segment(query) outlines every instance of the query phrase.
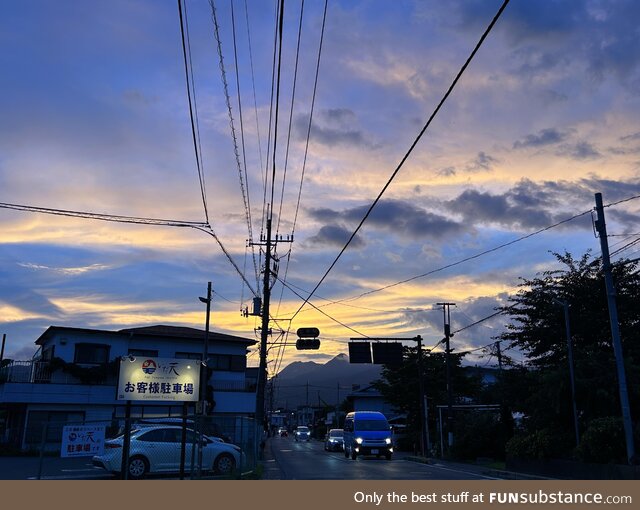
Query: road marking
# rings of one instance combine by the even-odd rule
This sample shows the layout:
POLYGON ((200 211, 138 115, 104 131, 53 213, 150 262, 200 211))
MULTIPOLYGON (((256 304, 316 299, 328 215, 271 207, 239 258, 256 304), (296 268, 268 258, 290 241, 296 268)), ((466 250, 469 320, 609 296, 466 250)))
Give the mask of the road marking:
MULTIPOLYGON (((442 466, 444 465, 436 464, 426 464, 424 465, 434 467, 436 468, 454 472, 462 473, 464 474, 476 476, 487 479, 494 480, 501 480, 501 478, 492 477, 476 473, 463 470, 455 469, 442 466)), ((404 462, 408 462, 410 461, 406 461, 404 462)))

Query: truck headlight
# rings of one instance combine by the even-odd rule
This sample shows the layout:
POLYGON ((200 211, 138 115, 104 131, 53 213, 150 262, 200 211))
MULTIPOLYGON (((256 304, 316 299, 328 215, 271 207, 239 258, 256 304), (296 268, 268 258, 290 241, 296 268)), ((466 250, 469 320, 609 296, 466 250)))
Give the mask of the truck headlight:
POLYGON ((363 443, 363 439, 359 437, 355 439, 355 442, 359 445, 363 443))
POLYGON ((391 438, 385 438, 385 443, 388 445, 392 443, 392 442, 391 438))

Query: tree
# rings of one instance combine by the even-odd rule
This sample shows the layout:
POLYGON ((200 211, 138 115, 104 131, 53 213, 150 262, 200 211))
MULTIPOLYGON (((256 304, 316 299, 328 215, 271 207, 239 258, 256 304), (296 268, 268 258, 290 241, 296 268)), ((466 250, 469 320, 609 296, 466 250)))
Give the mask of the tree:
MULTIPOLYGON (((583 432, 593 419, 620 416, 620 406, 604 279, 600 260, 594 258, 588 253, 577 259, 567 252, 553 255, 564 267, 558 270, 542 272, 532 279, 522 279, 519 292, 511 298, 511 305, 502 309, 513 319, 499 338, 512 347, 522 350, 529 358, 528 392, 520 397, 519 407, 526 415, 525 425, 529 433, 548 429, 558 437, 568 438, 563 444, 565 454, 571 454, 573 422, 564 317, 562 309, 554 299, 566 300, 570 305, 570 321, 572 335, 576 396, 580 427, 583 432)), ((630 402, 640 402, 640 277, 636 263, 624 260, 613 264, 612 270, 617 293, 617 303, 630 402)), ((639 409, 636 405, 632 412, 637 424, 639 409)))
MULTIPOLYGON (((406 428, 409 446, 418 447, 420 435, 420 415, 417 352, 417 347, 403 347, 403 363, 399 366, 383 366, 381 379, 372 384, 380 392, 387 402, 391 403, 397 412, 407 415, 406 428)), ((423 363, 422 370, 425 392, 428 398, 428 413, 430 425, 431 437, 435 439, 436 421, 438 416, 437 405, 447 405, 447 399, 445 354, 441 352, 435 353, 423 353, 422 359, 423 363)), ((453 391, 457 398, 466 397, 477 397, 481 385, 479 379, 468 375, 465 368, 460 365, 465 354, 452 352, 450 356, 451 362, 451 378, 453 391)))

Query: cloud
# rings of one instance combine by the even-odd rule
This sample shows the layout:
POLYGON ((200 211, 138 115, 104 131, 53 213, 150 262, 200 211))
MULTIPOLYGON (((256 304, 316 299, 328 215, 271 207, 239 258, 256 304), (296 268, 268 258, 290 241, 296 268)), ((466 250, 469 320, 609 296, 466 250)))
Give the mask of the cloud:
POLYGON ((452 212, 462 215, 465 220, 473 224, 482 223, 494 223, 507 226, 540 227, 551 223, 550 215, 532 205, 525 206, 520 195, 520 203, 515 203, 509 194, 493 194, 486 192, 480 192, 476 190, 466 190, 455 199, 445 202, 445 207, 452 212))
POLYGON ((602 155, 591 143, 583 141, 575 144, 567 144, 560 146, 557 155, 569 157, 577 161, 600 159, 602 155))
POLYGON ((456 175, 456 171, 455 167, 451 166, 438 170, 437 175, 439 175, 445 177, 455 176, 456 175))
MULTIPOLYGON (((341 247, 345 245, 352 233, 352 231, 342 226, 336 225, 326 225, 321 227, 317 234, 307 239, 305 245, 310 247, 319 245, 321 247, 325 247, 329 246, 334 247, 341 247)), ((359 236, 355 236, 351 242, 350 246, 354 248, 359 248, 365 245, 364 241, 359 236)))
POLYGON ((92 264, 87 266, 77 267, 60 268, 54 267, 49 267, 45 265, 40 265, 32 263, 18 263, 19 266, 29 269, 34 270, 40 270, 56 272, 65 275, 77 275, 89 272, 89 271, 104 270, 109 269, 110 266, 102 264, 92 264))
POLYGON ((640 132, 635 133, 620 137, 620 141, 624 142, 633 141, 640 141, 640 132))
MULTIPOLYGON (((412 239, 417 238, 425 238, 440 239, 464 231, 464 226, 443 216, 432 213, 411 203, 399 200, 381 200, 373 210, 365 224, 365 230, 368 226, 412 239)), ((310 217, 322 222, 334 222, 339 220, 355 227, 362 219, 370 206, 362 206, 341 211, 337 211, 325 208, 309 210, 310 217)))
MULTIPOLYGON (((607 204, 640 194, 640 180, 634 179, 623 181, 610 180, 592 176, 574 181, 546 181, 538 183, 524 179, 503 193, 484 192, 468 188, 454 199, 444 202, 444 207, 453 213, 461 215, 469 225, 486 224, 497 224, 505 227, 535 229, 544 227, 565 219, 582 210, 594 206, 594 193, 601 192, 607 204), (567 206, 573 207, 567 212, 567 206)), ((613 216, 624 226, 630 226, 638 222, 638 216, 628 213, 621 213, 613 216)), ((574 221, 570 224, 579 228, 589 228, 591 223, 574 221)))
POLYGON ((491 171, 494 165, 498 160, 482 151, 480 151, 474 160, 467 164, 464 171, 470 172, 491 171))
MULTIPOLYGON (((311 141, 330 147, 341 146, 353 147, 374 148, 376 144, 366 139, 364 132, 357 125, 357 117, 353 111, 346 109, 335 108, 322 111, 314 118, 311 126, 310 137, 311 141)), ((306 140, 309 122, 309 115, 299 114, 294 121, 294 127, 297 140, 306 140)))
POLYGON ((571 131, 568 130, 562 131, 556 128, 548 128, 540 131, 536 134, 531 134, 527 135, 521 140, 517 140, 513 145, 513 149, 518 149, 534 147, 535 148, 557 144, 565 141, 569 135, 571 131))

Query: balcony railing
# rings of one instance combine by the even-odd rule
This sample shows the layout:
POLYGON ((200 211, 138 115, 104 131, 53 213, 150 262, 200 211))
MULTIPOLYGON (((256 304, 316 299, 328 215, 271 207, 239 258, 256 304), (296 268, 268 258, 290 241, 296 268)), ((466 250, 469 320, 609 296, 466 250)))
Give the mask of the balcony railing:
MULTIPOLYGON (((117 376, 112 375, 101 381, 86 382, 60 369, 52 370, 50 362, 46 361, 13 361, 0 369, 0 383, 68 384, 72 384, 79 385, 83 384, 104 385, 110 385, 115 386, 117 383, 117 376)), ((254 392, 256 389, 255 381, 247 380, 240 380, 218 381, 214 380, 212 384, 214 392, 254 392)))
MULTIPOLYGON (((43 383, 62 384, 88 384, 73 375, 66 372, 58 367, 52 370, 50 361, 13 361, 0 369, 0 383, 32 383, 39 384, 43 383)), ((104 385, 115 385, 116 381, 115 377, 108 376, 102 380, 94 380, 89 384, 104 385)))

